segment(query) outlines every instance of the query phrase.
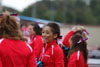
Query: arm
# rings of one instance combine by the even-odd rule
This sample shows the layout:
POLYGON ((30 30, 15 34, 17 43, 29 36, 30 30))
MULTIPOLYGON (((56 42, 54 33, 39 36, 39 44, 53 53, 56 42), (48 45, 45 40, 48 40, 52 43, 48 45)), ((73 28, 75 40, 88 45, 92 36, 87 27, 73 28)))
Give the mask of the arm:
POLYGON ((74 33, 74 31, 72 29, 64 38, 62 43, 67 47, 70 48, 70 44, 69 40, 70 38, 74 33))
POLYGON ((54 50, 53 60, 55 61, 55 67, 64 67, 64 56, 63 52, 61 48, 58 48, 54 50))
POLYGON ((35 41, 34 45, 35 43, 34 49, 36 57, 38 58, 41 52, 43 45, 42 38, 40 37, 38 39, 37 37, 35 41))

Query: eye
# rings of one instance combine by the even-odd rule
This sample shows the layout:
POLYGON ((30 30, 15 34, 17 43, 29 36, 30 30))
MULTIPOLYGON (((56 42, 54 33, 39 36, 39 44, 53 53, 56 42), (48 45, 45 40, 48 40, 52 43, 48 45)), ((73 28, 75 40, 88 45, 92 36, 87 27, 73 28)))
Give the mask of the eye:
POLYGON ((43 31, 42 33, 44 33, 43 31))
POLYGON ((49 34, 49 32, 46 32, 46 34, 49 34))

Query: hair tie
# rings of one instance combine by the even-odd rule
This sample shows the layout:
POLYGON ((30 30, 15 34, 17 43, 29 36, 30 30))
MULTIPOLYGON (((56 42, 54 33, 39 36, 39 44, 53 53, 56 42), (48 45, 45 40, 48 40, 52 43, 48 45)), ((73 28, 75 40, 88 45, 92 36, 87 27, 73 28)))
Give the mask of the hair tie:
POLYGON ((83 41, 81 37, 77 43, 78 43, 78 44, 82 42, 83 41))
MULTIPOLYGON (((18 14, 17 13, 13 13, 9 15, 10 16, 16 16, 17 18, 18 14)), ((4 16, 2 15, 4 14, 0 14, 0 17, 4 16)), ((8 16, 6 17, 9 18, 8 16)))
POLYGON ((12 13, 14 14, 10 14, 10 16, 18 16, 18 14, 16 13, 12 13))
POLYGON ((16 21, 18 25, 20 21, 20 18, 19 18, 17 13, 12 13, 14 14, 10 14, 10 16, 15 16, 13 17, 17 20, 16 21))
POLYGON ((88 40, 88 38, 82 39, 84 38, 80 38, 78 42, 77 41, 78 44, 83 42, 84 41, 88 40))
POLYGON ((85 35, 89 35, 89 34, 85 29, 83 30, 82 30, 85 35))
POLYGON ((58 39, 62 39, 62 38, 61 34, 58 38, 58 39))
MULTIPOLYGON (((20 21, 20 18, 19 18, 17 13, 13 13, 9 15, 8 14, 6 22, 8 22, 10 16, 13 16, 17 22, 18 25, 20 21)), ((0 18, 2 18, 3 14, 0 14, 0 18)))
POLYGON ((62 42, 62 36, 60 35, 57 39, 57 44, 61 46, 62 42))

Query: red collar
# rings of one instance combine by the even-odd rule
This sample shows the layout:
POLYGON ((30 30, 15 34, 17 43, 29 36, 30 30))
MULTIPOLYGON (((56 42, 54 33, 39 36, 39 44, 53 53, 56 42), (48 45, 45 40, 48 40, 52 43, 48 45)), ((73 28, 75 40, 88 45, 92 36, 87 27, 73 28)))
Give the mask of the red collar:
POLYGON ((53 40, 53 41, 43 45, 45 46, 43 47, 45 47, 47 48, 45 49, 50 48, 50 46, 56 44, 56 40, 53 40))

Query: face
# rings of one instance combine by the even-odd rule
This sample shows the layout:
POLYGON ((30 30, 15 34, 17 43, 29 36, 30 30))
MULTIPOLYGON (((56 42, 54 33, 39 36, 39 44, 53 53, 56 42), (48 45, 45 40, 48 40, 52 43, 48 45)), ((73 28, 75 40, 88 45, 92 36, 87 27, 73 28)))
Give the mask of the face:
POLYGON ((57 36, 57 34, 53 34, 53 33, 50 27, 49 26, 45 26, 42 31, 43 42, 46 43, 53 41, 57 36))
POLYGON ((34 30, 33 29, 34 26, 30 25, 29 24, 28 31, 30 36, 32 36, 36 34, 34 30))

